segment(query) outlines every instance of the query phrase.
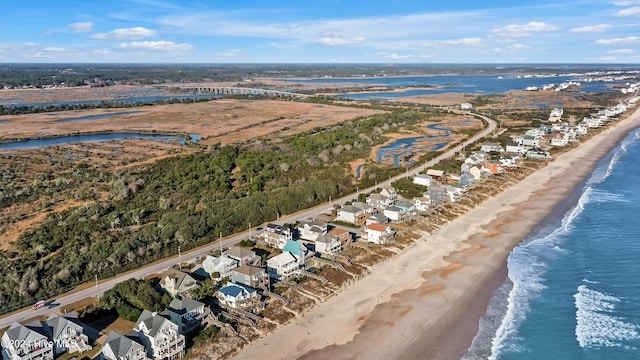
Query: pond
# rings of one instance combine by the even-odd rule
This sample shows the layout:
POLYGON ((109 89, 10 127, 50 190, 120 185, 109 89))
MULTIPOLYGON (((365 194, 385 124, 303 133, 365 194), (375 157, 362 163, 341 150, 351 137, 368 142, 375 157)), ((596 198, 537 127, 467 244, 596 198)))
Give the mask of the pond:
POLYGON ((138 133, 130 132, 122 133, 90 134, 84 135, 74 135, 51 138, 22 140, 0 143, 0 150, 5 150, 31 148, 36 148, 70 143, 108 141, 112 140, 135 139, 150 139, 166 141, 173 140, 179 140, 180 135, 158 134, 138 133))

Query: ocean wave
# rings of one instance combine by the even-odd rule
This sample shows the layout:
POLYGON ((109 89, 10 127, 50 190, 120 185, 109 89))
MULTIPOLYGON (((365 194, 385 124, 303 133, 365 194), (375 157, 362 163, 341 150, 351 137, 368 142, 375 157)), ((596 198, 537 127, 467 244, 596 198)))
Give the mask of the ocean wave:
POLYGON ((585 285, 579 285, 577 292, 574 296, 576 309, 576 325, 575 332, 576 338, 581 348, 621 347, 630 348, 622 342, 626 341, 640 339, 640 326, 625 322, 623 318, 614 315, 616 304, 620 302, 620 298, 590 289, 585 285))
POLYGON ((625 198, 624 194, 620 194, 609 192, 604 190, 600 190, 592 189, 590 201, 591 200, 598 203, 613 202, 629 202, 629 200, 625 198))
POLYGON ((560 225, 547 235, 527 241, 514 249, 507 260, 508 268, 508 276, 513 286, 507 298, 507 308, 504 316, 491 342, 491 354, 488 359, 493 360, 497 359, 501 353, 517 351, 518 329, 527 316, 530 302, 545 288, 543 275, 547 266, 548 257, 556 254, 549 253, 549 249, 560 249, 559 245, 566 235, 573 230, 573 222, 582 212, 593 196, 593 187, 587 187, 579 198, 578 202, 563 218, 560 225))

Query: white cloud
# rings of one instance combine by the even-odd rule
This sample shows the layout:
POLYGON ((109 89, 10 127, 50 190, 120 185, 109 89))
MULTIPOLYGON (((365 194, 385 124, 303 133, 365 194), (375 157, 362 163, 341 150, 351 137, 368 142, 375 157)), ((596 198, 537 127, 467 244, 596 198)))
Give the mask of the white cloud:
POLYGON ((620 17, 629 16, 636 16, 640 15, 640 6, 636 6, 621 10, 616 13, 616 16, 622 16, 620 17))
POLYGON ((636 36, 628 36, 630 37, 620 38, 602 39, 596 40, 596 44, 603 45, 617 45, 635 43, 640 43, 640 37, 636 36))
POLYGON ((100 49, 92 51, 92 54, 99 55, 107 55, 111 54, 111 51, 104 49, 100 49))
POLYGON ((68 25, 69 28, 73 31, 77 33, 82 33, 89 32, 91 31, 94 24, 91 22, 76 22, 78 23, 73 23, 68 25))
POLYGON ((579 33, 601 33, 612 27, 611 25, 607 24, 598 24, 600 25, 587 26, 571 28, 568 32, 579 33))
POLYGON ((412 58, 414 56, 410 54, 402 55, 396 53, 382 52, 378 52, 374 54, 377 56, 396 60, 412 58))
POLYGON ((518 51, 518 50, 530 48, 529 46, 523 44, 517 43, 508 46, 495 48, 491 49, 491 52, 499 53, 512 52, 518 51))
POLYGON ((65 48, 59 47, 46 47, 42 50, 49 52, 64 52, 66 51, 65 48))
POLYGON ((179 51, 187 51, 192 49, 194 47, 190 44, 186 43, 177 43, 170 41, 134 41, 130 42, 121 43, 118 47, 119 49, 134 50, 143 50, 166 51, 170 51, 174 52, 179 51))
POLYGON ((348 38, 343 37, 334 35, 335 36, 323 36, 316 39, 315 43, 322 45, 331 46, 339 46, 356 45, 364 43, 366 39, 360 36, 356 37, 348 38))
POLYGON ((481 44, 483 39, 479 38, 463 38, 461 39, 456 39, 440 41, 434 42, 438 46, 477 46, 481 44))
POLYGON ((630 49, 619 49, 615 50, 610 50, 606 52, 609 54, 614 54, 623 55, 632 54, 636 53, 636 50, 630 49))
POLYGON ((217 53, 217 55, 225 57, 236 57, 240 55, 241 53, 241 51, 237 49, 234 49, 230 50, 224 51, 217 53))
POLYGON ((26 47, 32 47, 37 45, 36 43, 32 42, 26 42, 22 44, 26 47))
POLYGON ((555 26, 550 25, 543 22, 533 22, 533 21, 526 24, 512 24, 505 26, 501 28, 493 29, 492 32, 499 36, 510 37, 523 37, 530 36, 537 32, 545 32, 557 30, 555 26))
POLYGON ((95 34, 90 37, 96 39, 109 40, 136 40, 148 37, 153 37, 157 35, 156 31, 154 30, 147 29, 143 27, 134 27, 132 28, 126 28, 118 29, 111 31, 107 33, 103 33, 95 34))

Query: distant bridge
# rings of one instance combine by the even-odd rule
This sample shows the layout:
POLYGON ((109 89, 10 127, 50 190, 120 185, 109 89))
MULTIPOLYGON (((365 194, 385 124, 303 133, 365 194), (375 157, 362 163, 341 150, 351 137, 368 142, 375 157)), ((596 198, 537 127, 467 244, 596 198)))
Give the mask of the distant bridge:
POLYGON ((196 87, 191 89, 198 93, 212 94, 223 95, 275 95, 285 97, 290 97, 301 98, 301 99, 313 97, 313 95, 303 94, 291 92, 256 88, 232 87, 196 87))

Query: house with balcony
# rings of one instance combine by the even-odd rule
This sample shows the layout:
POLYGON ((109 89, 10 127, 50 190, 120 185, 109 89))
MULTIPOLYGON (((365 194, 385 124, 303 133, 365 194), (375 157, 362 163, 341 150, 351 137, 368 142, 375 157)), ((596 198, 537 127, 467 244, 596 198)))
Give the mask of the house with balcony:
POLYGON ((374 213, 378 212, 377 208, 374 207, 364 202, 353 202, 351 205, 364 211, 365 215, 365 217, 374 213))
POLYGON ((2 337, 2 355, 4 360, 53 360, 54 356, 54 351, 52 343, 47 336, 40 321, 35 321, 24 325, 18 322, 14 322, 5 332, 2 337))
POLYGON ((329 234, 325 234, 317 238, 314 243, 315 245, 315 251, 318 253, 332 255, 342 252, 342 245, 337 236, 329 234))
POLYGON ((166 318, 155 312, 151 312, 144 309, 134 326, 134 331, 138 333, 140 339, 146 350, 149 357, 157 360, 166 359, 174 359, 180 357, 184 354, 185 344, 185 339, 184 335, 179 334, 179 326, 166 318))
POLYGON ((304 221, 300 221, 298 225, 298 230, 299 238, 305 240, 314 241, 320 236, 327 234, 328 228, 328 223, 312 220, 311 219, 304 221))
POLYGON ((236 268, 231 271, 231 280, 233 283, 240 284, 248 286, 255 288, 263 286, 268 279, 264 268, 247 265, 241 265, 240 267, 236 268))
POLYGON ((335 221, 340 221, 345 222, 350 224, 359 225, 363 223, 366 216, 364 210, 351 205, 346 205, 338 210, 338 214, 335 221))
POLYGON ((277 249, 282 249, 289 240, 293 240, 293 233, 291 229, 275 224, 268 224, 265 228, 263 233, 263 237, 265 241, 269 246, 279 248, 277 249))
POLYGON ((368 196, 366 200, 366 203, 371 206, 379 210, 381 210, 390 205, 390 202, 388 198, 378 193, 373 193, 368 196))
POLYGON ((228 285, 218 290, 216 296, 220 305, 229 307, 234 309, 251 307, 259 300, 259 296, 257 290, 249 287, 238 284, 230 283, 228 285))
POLYGON ((353 242, 353 238, 352 234, 348 231, 343 229, 337 228, 335 228, 331 230, 330 229, 329 234, 335 236, 341 244, 341 247, 343 250, 351 247, 351 243, 353 242))
POLYGON ((54 347, 54 353, 56 356, 65 352, 74 353, 76 352, 81 353, 92 349, 89 339, 85 332, 84 326, 80 322, 76 312, 73 311, 63 315, 52 314, 43 325, 46 335, 53 341, 54 347))
POLYGON ((492 152, 496 152, 500 153, 504 152, 504 149, 501 144, 497 143, 488 142, 481 145, 481 151, 487 153, 492 152))
POLYGON ((108 335, 101 352, 99 359, 106 360, 145 360, 149 359, 147 356, 146 350, 137 333, 133 332, 126 335, 122 335, 117 332, 112 330, 108 335))
POLYGON ((201 328, 205 319, 211 311, 201 302, 193 299, 176 297, 160 315, 165 317, 178 326, 178 334, 182 335, 186 335, 201 328))
POLYGON ((267 260, 267 272, 269 277, 274 279, 279 280, 285 279, 295 274, 300 273, 301 266, 297 259, 292 253, 288 252, 284 252, 267 260))
POLYGON ((388 244, 394 241, 395 236, 395 232, 390 226, 382 224, 372 224, 364 227, 362 238, 367 241, 370 242, 383 245, 388 244))
POLYGON ((212 278, 217 274, 216 279, 226 278, 231 276, 231 270, 238 266, 238 261, 229 257, 225 255, 217 257, 207 255, 205 259, 202 264, 202 267, 207 274, 212 278))
POLYGON ((185 294, 199 286, 196 280, 190 275, 188 273, 173 269, 171 269, 164 272, 161 277, 159 284, 164 290, 172 296, 175 297, 180 294, 185 294))
POLYGON ((228 257, 237 261, 239 265, 244 264, 254 265, 260 261, 260 258, 256 255, 255 251, 242 247, 238 246, 234 246, 224 252, 224 255, 228 257))
POLYGON ((390 220, 388 217, 381 213, 377 213, 370 216, 366 219, 365 224, 366 225, 377 223, 380 224, 388 224, 390 220))

